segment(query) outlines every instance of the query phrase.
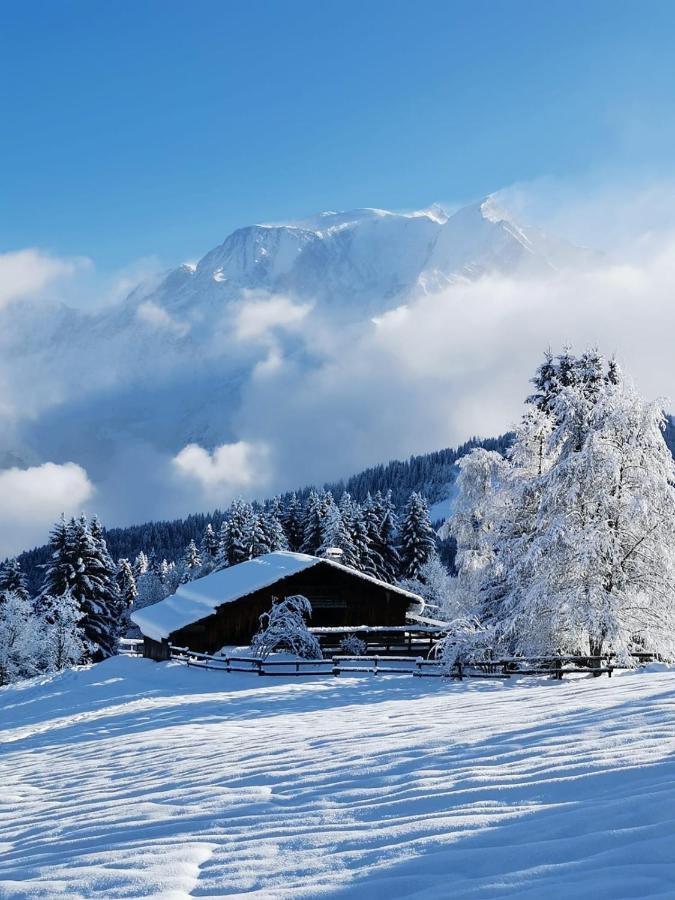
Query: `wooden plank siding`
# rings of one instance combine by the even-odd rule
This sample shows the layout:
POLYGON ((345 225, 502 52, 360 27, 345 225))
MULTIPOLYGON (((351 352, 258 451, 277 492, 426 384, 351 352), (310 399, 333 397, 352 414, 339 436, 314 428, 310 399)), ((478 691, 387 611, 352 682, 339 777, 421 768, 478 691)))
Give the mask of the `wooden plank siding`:
MULTIPOLYGON (((201 652, 212 653, 226 645, 248 645, 258 629, 260 615, 270 609, 274 599, 299 594, 306 596, 312 605, 313 613, 309 624, 315 626, 389 626, 406 624, 406 614, 412 599, 391 589, 325 563, 319 563, 310 568, 284 578, 262 589, 218 607, 214 614, 172 633, 169 638, 169 643, 201 652)), ((145 655, 155 659, 164 657, 165 650, 160 643, 145 637, 145 655)))

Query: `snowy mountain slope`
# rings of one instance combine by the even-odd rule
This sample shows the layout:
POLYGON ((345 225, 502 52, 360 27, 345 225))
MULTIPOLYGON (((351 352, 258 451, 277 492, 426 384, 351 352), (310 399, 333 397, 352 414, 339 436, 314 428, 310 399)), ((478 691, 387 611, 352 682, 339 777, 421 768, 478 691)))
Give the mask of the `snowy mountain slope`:
POLYGON ((675 681, 667 669, 561 683, 528 678, 514 683, 477 682, 447 683, 393 676, 292 680, 189 670, 179 665, 116 657, 100 665, 1 688, 0 895, 6 898, 247 896, 253 898, 530 898, 553 897, 602 898, 671 897, 675 866, 672 848, 675 835, 675 681))
MULTIPOLYGON (((194 265, 182 265, 154 283, 137 288, 121 303, 96 310, 71 309, 61 304, 31 300, 0 307, 0 466, 74 462, 83 466, 96 482, 99 512, 112 524, 187 512, 183 485, 175 486, 170 459, 189 443, 211 448, 244 439, 278 445, 279 439, 261 431, 286 428, 286 411, 277 404, 267 413, 268 429, 259 428, 254 408, 259 385, 284 375, 301 382, 305 373, 330 372, 350 348, 366 343, 376 329, 373 318, 451 284, 487 274, 540 273, 589 262, 588 252, 518 225, 489 198, 449 216, 437 207, 406 214, 373 209, 323 213, 299 222, 255 225, 237 230, 194 265), (146 467, 129 493, 126 512, 113 481, 125 473, 139 472, 146 467), (139 498, 143 483, 154 484, 149 497, 139 498), (162 470, 162 485, 154 476, 162 470)), ((298 474, 290 471, 298 452, 289 448, 272 474, 279 489, 298 484, 298 474)), ((355 452, 340 471, 328 468, 311 476, 317 479, 333 478, 373 461, 355 452)), ((353 402, 367 403, 367 392, 353 402)), ((292 389, 283 402, 293 402, 292 389)))

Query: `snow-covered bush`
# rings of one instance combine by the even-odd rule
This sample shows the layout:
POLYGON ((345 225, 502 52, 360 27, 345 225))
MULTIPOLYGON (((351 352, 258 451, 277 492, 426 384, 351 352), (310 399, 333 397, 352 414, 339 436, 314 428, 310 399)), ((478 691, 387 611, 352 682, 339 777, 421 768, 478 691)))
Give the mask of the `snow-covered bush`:
POLYGON ((468 618, 455 619, 449 626, 447 634, 436 643, 433 653, 441 662, 446 671, 451 672, 458 662, 463 664, 488 660, 492 655, 495 638, 493 630, 482 625, 477 618, 468 618))
POLYGON ((423 611, 425 615, 442 617, 444 621, 455 618, 466 611, 464 605, 458 597, 456 589, 457 580, 451 576, 437 554, 433 554, 421 567, 416 577, 401 580, 399 584, 402 588, 420 596, 424 602, 423 611))
POLYGON ((276 650, 286 650, 302 658, 317 659, 323 658, 318 640, 308 629, 305 619, 311 617, 311 605, 308 599, 301 595, 293 595, 280 600, 274 600, 272 608, 269 613, 265 613, 260 616, 260 629, 252 639, 251 648, 254 654, 263 659, 276 650))
POLYGON ((345 637, 341 640, 339 645, 341 653, 348 656, 365 656, 367 649, 367 643, 354 634, 352 634, 345 637))

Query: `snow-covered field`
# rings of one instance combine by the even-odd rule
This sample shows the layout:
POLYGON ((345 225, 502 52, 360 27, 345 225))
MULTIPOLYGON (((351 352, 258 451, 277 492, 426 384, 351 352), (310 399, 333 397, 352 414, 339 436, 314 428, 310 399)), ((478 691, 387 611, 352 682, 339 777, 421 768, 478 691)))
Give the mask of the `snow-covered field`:
POLYGON ((117 658, 94 667, 33 680, 0 691, 0 897, 115 897, 394 898, 630 898, 675 897, 675 672, 661 670, 560 683, 536 680, 450 683, 393 676, 296 680, 193 670, 176 663, 157 664, 140 659, 117 658))

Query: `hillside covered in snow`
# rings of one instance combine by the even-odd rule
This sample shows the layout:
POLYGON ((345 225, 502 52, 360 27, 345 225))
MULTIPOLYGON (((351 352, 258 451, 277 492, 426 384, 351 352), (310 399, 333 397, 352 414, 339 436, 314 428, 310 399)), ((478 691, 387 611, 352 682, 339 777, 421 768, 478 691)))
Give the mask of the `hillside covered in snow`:
POLYGON ((581 677, 561 683, 538 679, 460 683, 394 676, 306 679, 264 679, 118 657, 101 664, 0 688, 0 895, 5 898, 132 897, 372 898, 588 898, 671 897, 674 877, 675 695, 672 672, 664 667, 598 679, 581 677))

